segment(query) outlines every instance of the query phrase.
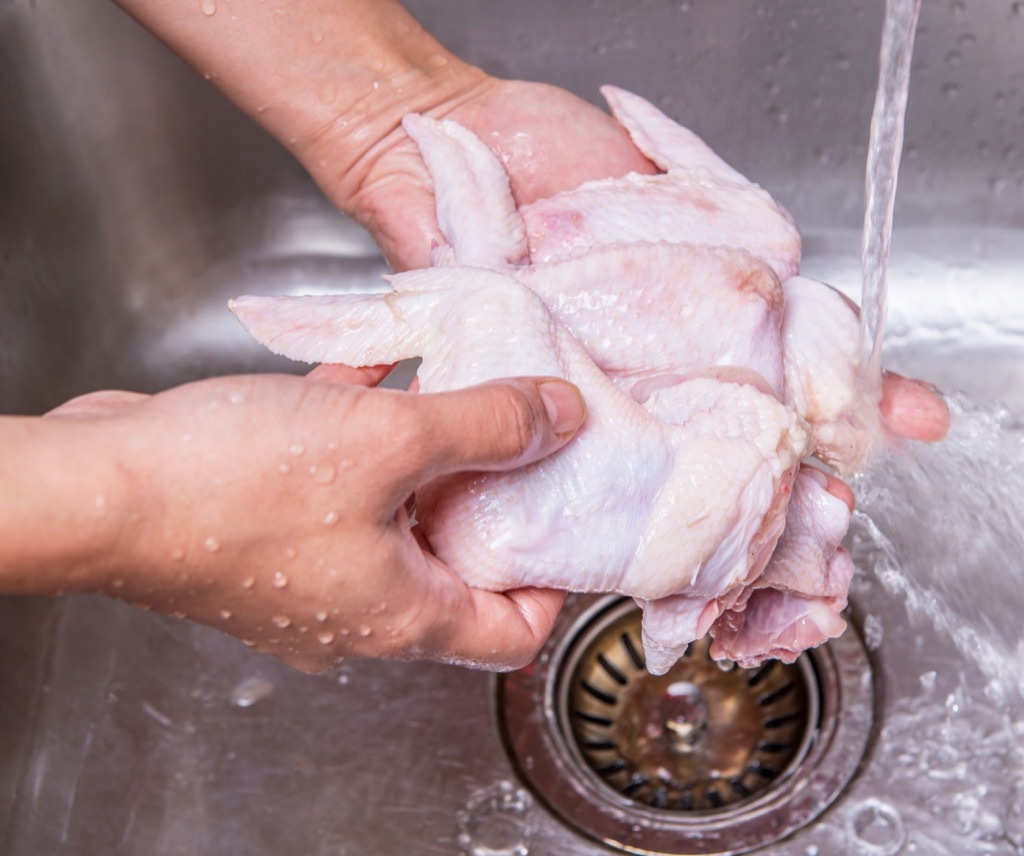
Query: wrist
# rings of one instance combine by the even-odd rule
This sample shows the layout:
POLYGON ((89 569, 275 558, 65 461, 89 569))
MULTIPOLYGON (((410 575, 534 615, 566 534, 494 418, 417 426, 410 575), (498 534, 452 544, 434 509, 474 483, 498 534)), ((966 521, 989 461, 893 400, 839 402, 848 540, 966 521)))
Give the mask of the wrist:
POLYGON ((0 466, 0 590, 6 593, 39 594, 94 590, 103 586, 109 557, 115 554, 124 516, 118 506, 123 500, 122 477, 112 455, 105 454, 93 433, 77 420, 49 419, 34 417, 4 417, 0 419, 0 439, 6 451, 0 466))

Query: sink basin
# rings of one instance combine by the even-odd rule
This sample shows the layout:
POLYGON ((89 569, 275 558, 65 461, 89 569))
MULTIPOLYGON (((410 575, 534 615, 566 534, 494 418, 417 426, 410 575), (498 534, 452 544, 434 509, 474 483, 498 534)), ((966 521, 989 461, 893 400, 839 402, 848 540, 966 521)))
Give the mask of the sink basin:
MULTIPOLYGON (((892 259, 887 364, 957 393, 954 436, 943 448, 896 450, 857 484, 860 508, 850 540, 860 571, 850 615, 870 657, 875 723, 858 773, 826 814, 769 851, 776 856, 1024 854, 1024 650, 1020 640, 1024 367, 1024 14, 1019 3, 924 3, 914 66, 892 259)), ((440 665, 355 662, 328 676, 303 676, 212 630, 96 597, 0 598, 0 852, 9 856, 51 853, 170 854, 589 854, 612 851, 569 828, 529 789, 502 743, 494 676, 440 665)), ((224 307, 239 292, 287 293, 366 286, 385 269, 370 238, 326 202, 299 166, 272 140, 106 0, 0 0, 0 112, 0 180, 0 412, 36 414, 76 394, 109 386, 147 391, 221 373, 295 369, 249 341, 224 307)), ((884 4, 601 0, 490 2, 415 0, 408 5, 450 48, 498 75, 550 81, 596 101, 598 84, 610 82, 641 93, 704 136, 728 161, 772 192, 794 215, 805 234, 804 271, 856 296, 864 162, 884 4)), ((566 622, 586 604, 579 599, 567 607, 566 622)))

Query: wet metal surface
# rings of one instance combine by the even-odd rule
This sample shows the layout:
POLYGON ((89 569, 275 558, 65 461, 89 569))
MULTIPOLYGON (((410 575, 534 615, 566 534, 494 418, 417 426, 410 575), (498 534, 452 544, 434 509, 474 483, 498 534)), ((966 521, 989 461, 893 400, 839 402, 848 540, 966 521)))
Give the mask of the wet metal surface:
MULTIPOLYGON (((487 853, 580 856, 602 849, 557 820, 519 779, 499 739, 492 677, 434 664, 352 663, 331 677, 304 677, 214 631, 95 597, 0 599, 0 853, 10 856, 49 854, 331 854, 487 853)), ((73 395, 106 386, 149 390, 216 373, 292 368, 251 343, 224 308, 238 292, 286 293, 364 286, 384 269, 370 239, 330 207, 290 156, 106 0, 0 0, 0 396, 2 412, 35 414, 73 395)), ((789 206, 805 233, 805 270, 856 294, 868 120, 875 81, 882 3, 583 0, 514 3, 419 0, 409 4, 451 48, 497 74, 550 81, 596 101, 599 83, 635 89, 699 132, 730 161, 789 206)), ((1019 856, 1024 846, 1024 799, 1019 784, 1024 713, 996 678, 1012 672, 1022 610, 1019 556, 972 565, 995 538, 977 534, 997 508, 982 492, 973 512, 940 513, 961 491, 959 475, 926 493, 889 556, 870 519, 859 520, 857 555, 874 570, 853 589, 853 614, 873 657, 879 727, 859 775, 823 819, 769 850, 775 856, 882 854, 1019 856), (951 552, 940 536, 966 521, 974 534, 953 601, 936 600, 927 586, 951 552), (908 580, 874 561, 928 558, 908 580)), ((1005 440, 985 452, 998 483, 1019 467, 1024 405, 1024 14, 1015 1, 924 3, 916 51, 893 248, 887 362, 992 408, 1005 440)), ((997 531, 1024 530, 1019 506, 1007 504, 997 531)))

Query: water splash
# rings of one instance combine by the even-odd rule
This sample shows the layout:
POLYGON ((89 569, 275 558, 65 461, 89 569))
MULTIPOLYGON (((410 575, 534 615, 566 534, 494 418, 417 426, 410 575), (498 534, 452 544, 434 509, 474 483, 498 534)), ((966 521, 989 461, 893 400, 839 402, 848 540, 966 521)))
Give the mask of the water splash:
POLYGON ((871 123, 866 182, 866 204, 862 245, 861 366, 864 382, 880 390, 882 338, 886 311, 886 272, 889 254, 896 187, 904 133, 904 125, 914 38, 921 0, 887 0, 881 50, 879 80, 871 123))

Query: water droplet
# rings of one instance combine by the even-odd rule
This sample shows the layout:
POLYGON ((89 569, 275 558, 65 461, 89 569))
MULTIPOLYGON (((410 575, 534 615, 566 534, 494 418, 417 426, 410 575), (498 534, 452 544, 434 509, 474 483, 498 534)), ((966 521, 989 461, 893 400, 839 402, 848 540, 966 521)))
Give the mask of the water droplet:
POLYGON ((267 110, 269 105, 263 104, 256 107, 256 111, 259 115, 263 113, 267 110))
POLYGON ((324 645, 329 645, 335 640, 335 634, 329 630, 318 632, 317 638, 320 643, 324 645))
POLYGON ((288 628, 291 624, 291 620, 288 616, 282 615, 276 615, 272 617, 272 623, 279 628, 282 629, 288 628))
POLYGON ((241 583, 242 588, 248 590, 253 588, 255 584, 255 578, 252 576, 246 576, 241 583))
POLYGON ((329 463, 318 466, 312 466, 308 469, 315 483, 324 485, 332 483, 334 481, 336 473, 335 467, 329 463))
POLYGON ((295 443, 290 445, 288 449, 289 454, 295 457, 301 457, 305 452, 305 446, 300 443, 295 443))
POLYGON ((206 550, 210 552, 216 552, 220 550, 221 546, 220 542, 215 537, 209 537, 204 540, 203 545, 206 550))
POLYGON ((476 794, 467 801, 465 808, 456 813, 457 841, 465 853, 477 856, 526 856, 529 852, 529 840, 533 832, 532 818, 529 810, 532 806, 532 799, 527 792, 506 781, 502 781, 476 794))
POLYGON ((243 680, 231 692, 230 701, 233 706, 240 708, 247 708, 266 698, 274 692, 274 684, 265 677, 253 677, 243 680))
POLYGON ((285 556, 290 559, 295 559, 297 552, 294 547, 288 546, 290 547, 285 548, 285 556))
POLYGON ((876 651, 880 648, 884 635, 884 629, 881 621, 876 615, 870 615, 865 618, 863 629, 864 631, 865 642, 869 650, 876 651))
POLYGON ((224 620, 228 620, 232 618, 233 614, 230 610, 226 609, 220 609, 219 612, 220 617, 224 620))
POLYGON ((273 585, 275 588, 282 589, 288 585, 288 579, 286 575, 280 571, 274 573, 273 581, 273 585))
POLYGON ((278 470, 282 475, 286 475, 290 473, 291 469, 290 465, 286 463, 280 463, 278 466, 278 470))
POLYGON ((333 525, 338 521, 339 517, 338 513, 334 510, 330 510, 325 516, 323 520, 323 524, 329 526, 333 525))
POLYGON ((176 610, 171 612, 172 617, 179 619, 183 619, 186 618, 186 613, 180 610, 176 610))
POLYGON ((321 610, 317 611, 315 616, 317 621, 321 623, 327 621, 327 613, 321 610))
POLYGON ((242 641, 245 646, 249 648, 253 648, 256 646, 256 642, 255 642, 251 640, 247 640, 243 639, 242 641))
POLYGON ((324 41, 325 35, 325 31, 321 27, 317 26, 313 28, 311 35, 314 44, 320 44, 324 41))
POLYGON ((906 834, 902 820, 898 812, 891 806, 879 800, 868 799, 862 801, 850 816, 850 827, 855 837, 868 847, 871 854, 879 856, 896 856, 904 846, 906 834))
POLYGON ((361 626, 359 629, 359 635, 364 638, 370 636, 372 632, 371 628, 367 626, 361 626))
POLYGON ((200 7, 204 15, 211 16, 217 12, 217 6, 215 0, 201 0, 200 7))
POLYGON ((340 671, 338 675, 338 683, 343 686, 347 685, 350 680, 350 675, 344 671, 340 671))
POLYGON ((181 547, 177 547, 172 551, 171 556, 172 561, 179 562, 183 560, 185 556, 185 550, 181 547))

